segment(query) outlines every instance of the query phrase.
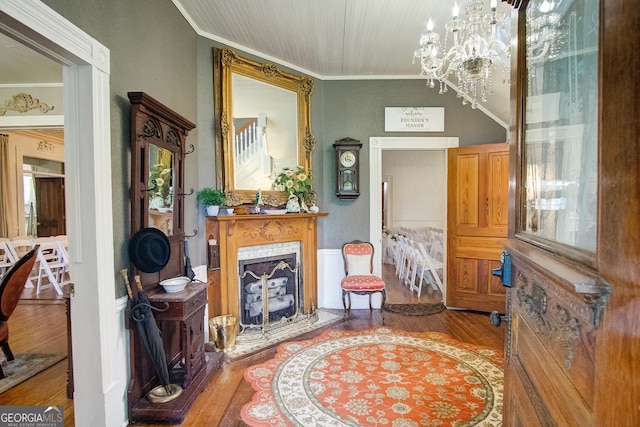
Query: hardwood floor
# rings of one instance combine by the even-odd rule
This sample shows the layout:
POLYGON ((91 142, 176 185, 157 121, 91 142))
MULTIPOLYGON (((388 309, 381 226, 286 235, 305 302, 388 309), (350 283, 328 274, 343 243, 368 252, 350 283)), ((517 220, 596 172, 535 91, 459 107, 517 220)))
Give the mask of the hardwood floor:
MULTIPOLYGON (((14 354, 23 353, 42 353, 67 354, 67 332, 65 307, 63 298, 56 295, 52 289, 44 289, 39 296, 35 296, 35 287, 24 291, 20 301, 13 314, 8 320, 10 334, 9 343, 14 354)), ((67 375, 67 358, 10 389, 0 395, 0 406, 64 406, 64 426, 74 426, 73 400, 68 399, 66 395, 67 375)))
MULTIPOLYGON (((304 335, 297 339, 310 339, 327 329, 358 330, 383 325, 408 331, 435 331, 445 333, 461 341, 482 345, 502 351, 504 347, 504 326, 496 328, 491 325, 486 313, 446 310, 435 315, 415 317, 401 315, 379 310, 352 310, 350 318, 304 335)), ((249 366, 269 360, 275 353, 275 346, 255 355, 237 361, 232 364, 224 363, 207 387, 195 401, 181 427, 202 426, 245 426, 239 416, 242 406, 251 400, 254 392, 250 385, 243 378, 243 372, 249 366)), ((20 304, 10 321, 11 335, 11 345, 15 352, 35 351, 66 352, 66 337, 64 305, 59 303, 39 304, 25 302, 20 304)), ((65 409, 65 427, 73 426, 73 401, 66 398, 66 359, 52 367, 0 395, 0 405, 62 405, 65 409)), ((387 287, 387 302, 392 303, 441 302, 441 293, 425 286, 420 299, 398 282, 393 265, 385 265, 383 274, 387 287)), ((153 427, 161 425, 134 423, 138 427, 153 427)), ((343 310, 335 310, 341 315, 343 310)))

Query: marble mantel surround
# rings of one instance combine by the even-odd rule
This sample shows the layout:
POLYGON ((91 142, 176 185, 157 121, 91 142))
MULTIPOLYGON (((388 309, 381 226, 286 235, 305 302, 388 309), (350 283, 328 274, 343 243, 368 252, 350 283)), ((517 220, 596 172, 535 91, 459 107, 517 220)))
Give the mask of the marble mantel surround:
POLYGON ((301 276, 304 292, 304 313, 309 313, 318 308, 317 293, 317 219, 328 215, 328 213, 300 213, 275 215, 259 214, 206 217, 206 228, 207 242, 215 241, 219 247, 218 251, 220 255, 219 269, 208 269, 208 280, 211 284, 208 295, 209 303, 209 317, 230 314, 238 317, 240 313, 238 275, 238 248, 289 242, 301 242, 301 276))

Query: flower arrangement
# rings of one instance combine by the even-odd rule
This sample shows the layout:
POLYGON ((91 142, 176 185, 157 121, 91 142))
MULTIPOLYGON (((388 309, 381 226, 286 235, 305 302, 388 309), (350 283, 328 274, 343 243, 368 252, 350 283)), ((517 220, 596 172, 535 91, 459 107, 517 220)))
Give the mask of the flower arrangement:
POLYGON ((276 177, 272 187, 275 190, 282 190, 299 197, 304 198, 309 193, 313 192, 311 170, 308 171, 303 167, 299 165, 296 169, 284 168, 282 172, 276 177))
POLYGON ((157 207, 171 206, 172 202, 171 197, 171 168, 167 168, 162 164, 161 163, 154 165, 150 168, 149 177, 149 182, 152 186, 155 180, 155 187, 152 193, 152 198, 159 198, 162 202, 155 202, 162 205, 157 207))

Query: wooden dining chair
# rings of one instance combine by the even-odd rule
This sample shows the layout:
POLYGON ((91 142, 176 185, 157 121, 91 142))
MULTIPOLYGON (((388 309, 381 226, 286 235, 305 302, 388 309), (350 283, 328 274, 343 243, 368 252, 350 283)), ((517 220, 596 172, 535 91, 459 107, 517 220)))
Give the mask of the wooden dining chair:
MULTIPOLYGON (((0 346, 8 361, 14 360, 14 356, 9 346, 9 333, 8 320, 19 301, 24 286, 30 275, 37 257, 39 246, 36 245, 33 249, 15 263, 3 278, 0 284, 0 346)), ((0 379, 4 378, 4 374, 0 365, 0 379)))
POLYGON ((377 293, 381 293, 382 298, 381 307, 385 305, 386 295, 385 283, 380 277, 373 275, 373 257, 374 249, 372 243, 357 240, 343 244, 342 251, 346 276, 341 280, 342 298, 345 314, 349 312, 351 307, 351 299, 350 294, 365 295, 369 295, 369 303, 370 311, 372 308, 372 294, 377 293))

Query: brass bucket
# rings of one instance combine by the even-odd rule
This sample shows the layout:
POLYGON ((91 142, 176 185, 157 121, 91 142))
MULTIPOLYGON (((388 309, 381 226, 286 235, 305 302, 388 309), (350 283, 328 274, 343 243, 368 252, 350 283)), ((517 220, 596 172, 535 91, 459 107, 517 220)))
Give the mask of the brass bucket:
POLYGON ((238 319, 234 316, 230 315, 225 315, 223 316, 216 316, 209 320, 210 339, 213 343, 216 351, 223 351, 225 352, 234 350, 239 329, 238 319))

